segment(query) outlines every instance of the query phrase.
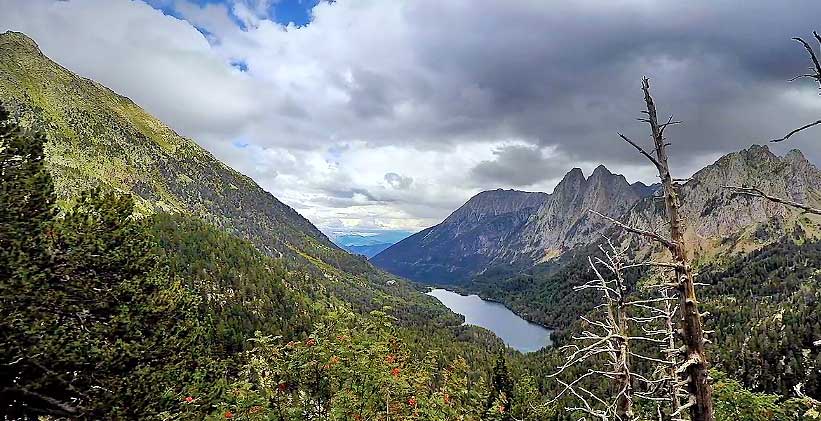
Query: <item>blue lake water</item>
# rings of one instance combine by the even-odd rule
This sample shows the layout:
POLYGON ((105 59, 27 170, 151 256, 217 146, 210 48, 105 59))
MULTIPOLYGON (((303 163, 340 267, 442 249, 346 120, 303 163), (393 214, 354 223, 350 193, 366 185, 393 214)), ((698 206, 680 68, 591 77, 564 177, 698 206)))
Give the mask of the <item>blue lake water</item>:
POLYGON ((552 344, 550 337, 552 331, 541 326, 527 321, 517 315, 500 303, 482 300, 479 296, 475 295, 464 296, 444 289, 432 289, 428 294, 438 299, 453 312, 463 315, 467 324, 483 327, 493 332, 509 346, 522 352, 533 352, 552 344))

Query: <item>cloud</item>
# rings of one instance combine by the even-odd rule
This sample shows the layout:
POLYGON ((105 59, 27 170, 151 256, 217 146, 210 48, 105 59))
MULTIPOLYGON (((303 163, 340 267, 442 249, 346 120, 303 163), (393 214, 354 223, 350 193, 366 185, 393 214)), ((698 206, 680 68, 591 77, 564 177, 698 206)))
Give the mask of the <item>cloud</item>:
MULTIPOLYGON (((647 128, 635 120, 643 106, 639 83, 642 75, 649 76, 660 111, 685 122, 668 131, 674 167, 682 177, 725 153, 774 138, 821 115, 821 100, 811 82, 785 82, 808 67, 805 52, 789 38, 816 30, 821 4, 814 0, 796 0, 788 6, 764 0, 662 2, 644 0, 555 2, 490 0, 485 2, 419 0, 411 2, 361 1, 321 2, 312 9, 312 21, 307 26, 282 25, 270 19, 276 1, 226 0, 220 2, 97 0, 0 0, 0 29, 22 30, 35 38, 45 53, 75 72, 94 79, 131 98, 183 134, 192 138, 323 227, 337 225, 416 230, 439 221, 467 198, 485 188, 516 187, 547 191, 572 167, 591 169, 601 163, 633 180, 654 181, 652 170, 614 134, 620 130, 638 141, 647 140, 647 128)), ((801 148, 812 161, 821 162, 820 134, 808 132, 777 148, 801 148)))
POLYGON ((559 157, 544 154, 538 146, 530 145, 504 145, 493 151, 494 159, 482 161, 470 170, 473 180, 480 185, 494 185, 518 187, 530 186, 543 181, 558 177, 566 172, 566 161, 562 161, 559 157))
POLYGON ((384 180, 393 188, 399 190, 405 190, 409 188, 413 182, 413 178, 411 177, 403 176, 393 172, 385 173, 384 180))

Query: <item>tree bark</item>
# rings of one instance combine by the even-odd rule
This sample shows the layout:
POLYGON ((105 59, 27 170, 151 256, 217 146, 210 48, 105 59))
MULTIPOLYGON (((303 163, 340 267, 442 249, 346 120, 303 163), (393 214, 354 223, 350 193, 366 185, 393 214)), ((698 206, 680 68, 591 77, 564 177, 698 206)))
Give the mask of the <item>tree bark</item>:
POLYGON ((673 244, 669 248, 676 266, 675 273, 680 300, 680 333, 687 349, 682 368, 684 376, 688 379, 687 388, 693 402, 690 411, 692 421, 715 421, 712 400, 712 391, 708 378, 708 361, 704 346, 704 332, 701 317, 698 309, 692 272, 684 238, 684 234, 680 212, 680 202, 676 187, 670 174, 663 131, 665 126, 659 124, 655 105, 649 91, 649 80, 645 77, 641 83, 647 108, 648 122, 651 127, 658 171, 663 186, 666 214, 670 224, 670 240, 673 244))

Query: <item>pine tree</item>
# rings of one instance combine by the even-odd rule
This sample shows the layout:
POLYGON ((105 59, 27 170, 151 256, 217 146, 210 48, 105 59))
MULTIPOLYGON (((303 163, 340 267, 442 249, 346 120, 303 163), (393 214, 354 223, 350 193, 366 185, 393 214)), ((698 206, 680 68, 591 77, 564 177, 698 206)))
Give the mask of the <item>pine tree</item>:
POLYGON ((55 198, 51 177, 44 165, 43 135, 22 128, 13 121, 5 109, 0 104, 0 310, 0 330, 4 346, 0 348, 0 400, 26 407, 30 400, 58 408, 54 412, 59 415, 72 414, 71 406, 42 395, 37 390, 39 383, 29 384, 25 382, 31 372, 39 369, 28 362, 34 325, 28 315, 36 310, 37 290, 50 276, 50 255, 47 245, 48 236, 52 234, 55 198))
POLYGON ((490 387, 490 391, 486 405, 486 414, 494 414, 494 419, 506 421, 512 420, 511 409, 511 404, 513 397, 514 384, 510 377, 503 352, 499 351, 493 370, 490 387))

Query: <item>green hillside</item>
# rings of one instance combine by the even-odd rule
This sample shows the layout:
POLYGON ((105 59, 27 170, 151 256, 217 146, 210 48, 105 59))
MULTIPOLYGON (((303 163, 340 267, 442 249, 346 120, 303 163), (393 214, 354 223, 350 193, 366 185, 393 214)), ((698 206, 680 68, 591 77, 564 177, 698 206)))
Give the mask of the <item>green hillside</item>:
POLYGON ((329 239, 298 213, 263 190, 249 178, 231 169, 194 142, 182 137, 130 100, 93 81, 79 77, 43 55, 33 40, 20 33, 8 32, 0 35, 0 98, 11 113, 21 119, 24 125, 45 130, 49 141, 46 147, 49 168, 54 178, 57 196, 67 202, 81 190, 98 186, 135 194, 137 210, 145 215, 157 211, 180 212, 196 216, 247 239, 269 255, 294 257, 304 254, 335 265, 364 266, 332 244, 329 239))

